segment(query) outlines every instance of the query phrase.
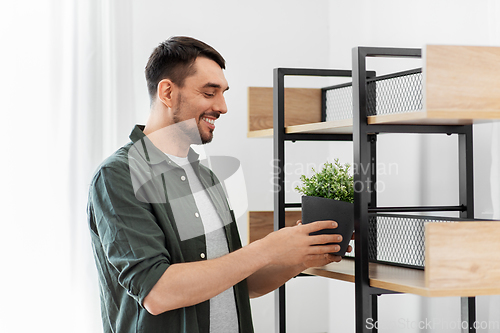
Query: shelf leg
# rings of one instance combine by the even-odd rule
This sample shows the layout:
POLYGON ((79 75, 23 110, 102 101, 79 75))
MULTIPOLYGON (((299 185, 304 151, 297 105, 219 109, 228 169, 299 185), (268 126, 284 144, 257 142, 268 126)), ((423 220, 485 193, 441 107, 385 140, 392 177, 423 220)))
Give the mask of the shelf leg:
POLYGON ((461 297, 461 313, 462 329, 462 333, 476 333, 476 329, 474 326, 476 319, 476 306, 475 297, 461 297))
MULTIPOLYGON (((372 300, 371 298, 372 305, 371 303, 372 309, 372 315, 373 321, 374 323, 378 323, 378 297, 381 296, 377 294, 373 294, 374 295, 371 295, 372 300)), ((372 330, 373 333, 377 333, 378 331, 378 325, 376 326, 374 326, 372 330)))
MULTIPOLYGON (((284 180, 285 176, 284 169, 284 159, 285 155, 284 134, 284 73, 278 69, 274 69, 273 80, 273 142, 274 172, 274 229, 275 231, 285 227, 285 199, 284 180)), ((286 333, 286 314, 285 291, 285 285, 282 285, 275 293, 275 333, 286 333)))
MULTIPOLYGON (((473 219, 474 215, 473 166, 473 129, 472 125, 467 125, 465 134, 459 134, 459 182, 460 204, 466 207, 466 211, 460 213, 462 218, 473 219)), ((461 297, 461 308, 462 332, 476 333, 474 325, 476 321, 476 308, 475 297, 461 297)))
POLYGON ((280 287, 275 291, 275 333, 286 333, 286 312, 285 285, 284 285, 280 287))
POLYGON ((459 154, 459 196, 460 204, 466 207, 466 211, 462 212, 460 215, 461 218, 472 219, 474 218, 474 183, 473 160, 473 130, 472 125, 467 125, 465 134, 459 134, 458 142, 459 154))
POLYGON ((355 292, 356 314, 356 333, 365 333, 370 331, 366 325, 367 320, 373 320, 371 310, 372 299, 369 290, 368 249, 368 214, 367 210, 370 199, 369 193, 365 187, 369 180, 369 176, 364 172, 359 172, 362 168, 370 165, 369 154, 370 156, 370 143, 367 139, 366 120, 366 72, 365 55, 360 48, 353 48, 353 80, 352 84, 353 90, 353 142, 354 182, 355 186, 354 201, 355 247, 355 292))

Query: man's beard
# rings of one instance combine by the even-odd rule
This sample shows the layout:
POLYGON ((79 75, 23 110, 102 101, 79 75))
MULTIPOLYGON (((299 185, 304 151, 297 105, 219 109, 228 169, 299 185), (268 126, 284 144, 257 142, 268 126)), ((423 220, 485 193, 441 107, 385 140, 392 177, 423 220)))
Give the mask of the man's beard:
POLYGON ((213 138, 212 129, 208 135, 204 135, 200 128, 203 114, 197 119, 193 119, 197 126, 190 126, 191 122, 187 122, 181 119, 182 110, 184 103, 182 94, 179 94, 179 102, 177 107, 173 111, 173 117, 174 123, 179 124, 179 127, 191 144, 206 144, 211 142, 213 138))

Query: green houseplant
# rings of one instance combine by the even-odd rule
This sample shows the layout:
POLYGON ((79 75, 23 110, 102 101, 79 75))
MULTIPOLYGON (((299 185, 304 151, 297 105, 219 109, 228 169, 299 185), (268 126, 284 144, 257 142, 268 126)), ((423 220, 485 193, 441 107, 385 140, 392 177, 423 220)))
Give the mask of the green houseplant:
POLYGON ((317 233, 330 233, 341 234, 343 238, 340 244, 341 250, 333 254, 344 256, 346 251, 354 229, 354 182, 353 177, 350 172, 350 164, 341 165, 338 159, 335 159, 333 163, 326 162, 320 171, 313 170, 314 174, 310 177, 303 175, 301 176, 302 186, 297 186, 295 189, 302 194, 302 223, 307 224, 315 221, 326 220, 335 220, 339 226, 335 229, 325 229, 317 233))
POLYGON ((335 159, 334 163, 326 162, 321 171, 317 172, 313 169, 314 174, 310 177, 303 175, 300 178, 304 186, 298 186, 294 189, 305 196, 322 197, 342 201, 353 203, 354 201, 354 192, 353 177, 350 173, 350 165, 346 163, 345 165, 340 164, 339 159, 335 159))

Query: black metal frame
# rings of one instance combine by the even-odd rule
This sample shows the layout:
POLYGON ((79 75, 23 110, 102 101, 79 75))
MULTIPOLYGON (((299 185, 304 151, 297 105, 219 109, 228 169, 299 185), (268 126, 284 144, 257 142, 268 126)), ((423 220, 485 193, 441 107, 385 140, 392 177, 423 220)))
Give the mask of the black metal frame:
MULTIPOLYGON (((354 163, 358 165, 370 165, 373 150, 370 146, 370 135, 381 133, 439 133, 448 134, 455 133, 459 135, 459 193, 460 200, 458 207, 416 207, 412 209, 419 211, 432 209, 443 211, 449 209, 453 211, 460 210, 462 218, 474 219, 473 204, 473 192, 472 125, 454 126, 396 125, 370 125, 366 122, 368 118, 366 64, 366 58, 375 57, 421 58, 421 49, 358 47, 353 49, 352 57, 353 61, 353 123, 354 163)), ((370 332, 365 324, 368 317, 376 321, 378 308, 377 304, 379 292, 374 290, 369 284, 368 255, 368 220, 369 208, 373 211, 380 211, 378 207, 370 206, 370 195, 365 191, 355 190, 355 247, 356 251, 355 262, 356 318, 356 333, 370 332)), ((475 320, 475 298, 468 298, 467 321, 475 320)), ((354 175, 356 184, 363 184, 370 180, 370 175, 358 173, 354 175)), ((476 332, 472 324, 468 332, 476 332)), ((372 170, 371 174, 377 174, 372 170)))
MULTIPOLYGON (((285 125, 284 120, 285 116, 284 103, 285 99, 284 92, 285 83, 284 80, 286 75, 295 76, 314 76, 351 77, 351 70, 311 69, 300 69, 278 68, 274 70, 273 97, 273 144, 274 170, 276 170, 274 177, 274 231, 285 227, 285 207, 296 207, 296 204, 285 204, 284 176, 285 141, 312 140, 325 140, 352 141, 352 135, 348 134, 333 134, 329 135, 315 134, 289 134, 285 133, 285 125)), ((286 333, 286 322, 285 285, 282 285, 275 293, 276 332, 282 333, 286 333)))
MULTIPOLYGON (((368 125, 367 120, 368 113, 367 98, 367 83, 374 80, 375 72, 366 70, 366 57, 377 57, 421 58, 421 49, 357 47, 353 49, 353 70, 278 68, 274 70, 273 95, 273 143, 274 171, 274 230, 285 228, 285 207, 301 207, 298 203, 285 203, 284 178, 285 141, 353 141, 354 163, 358 165, 369 166, 369 174, 358 173, 354 175, 355 184, 374 184, 376 180, 376 138, 379 133, 430 133, 459 134, 459 206, 396 207, 378 207, 376 191, 355 190, 354 208, 355 212, 355 273, 356 333, 370 332, 365 324, 368 317, 377 320, 378 304, 378 296, 395 292, 372 287, 369 285, 368 224, 369 214, 379 212, 459 211, 461 218, 474 219, 473 195, 472 125, 458 125, 454 126, 438 125, 368 125), (315 76, 352 77, 353 97, 353 134, 285 134, 284 86, 285 76, 315 76)), ((286 333, 285 284, 275 292, 276 332, 286 333)), ((462 303, 467 305, 466 309, 462 305, 462 314, 471 322, 475 320, 475 298, 462 298, 462 303)), ((323 88, 322 120, 325 120, 325 92, 332 87, 323 88)), ((476 332, 472 326, 468 332, 476 332)), ((366 170, 358 167, 354 170, 366 170)), ((344 84, 335 87, 350 85, 344 84)), ((375 327, 371 332, 376 332, 375 327)))

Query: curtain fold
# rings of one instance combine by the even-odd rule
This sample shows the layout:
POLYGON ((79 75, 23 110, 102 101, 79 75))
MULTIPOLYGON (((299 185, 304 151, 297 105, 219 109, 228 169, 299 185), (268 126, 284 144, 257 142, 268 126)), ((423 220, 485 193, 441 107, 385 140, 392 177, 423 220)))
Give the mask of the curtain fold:
POLYGON ((6 258, 3 262, 0 283, 6 289, 0 315, 0 332, 65 332, 97 333, 102 331, 97 277, 86 219, 86 207, 88 188, 92 174, 102 160, 126 141, 133 124, 131 66, 130 1, 104 0, 30 0, 19 2, 0 2, 0 32, 4 47, 0 56, 1 81, 0 118, 5 137, 0 166, 4 196, 0 202, 3 230, 0 234, 0 250, 6 258))
POLYGON ((86 207, 88 188, 93 172, 104 159, 126 141, 133 123, 131 66, 130 2, 121 0, 96 0, 78 1, 56 0, 58 6, 63 9, 59 20, 62 25, 58 31, 64 31, 61 53, 65 59, 66 68, 61 71, 64 75, 60 99, 64 104, 58 111, 66 116, 59 115, 58 119, 65 119, 60 127, 63 149, 59 149, 65 156, 63 170, 67 171, 61 183, 67 195, 66 221, 70 224, 70 284, 73 303, 72 321, 79 324, 72 327, 72 332, 100 332, 102 328, 100 317, 99 293, 95 266, 91 250, 90 236, 86 219, 86 207), (67 17, 73 18, 68 22, 64 22, 67 17))

